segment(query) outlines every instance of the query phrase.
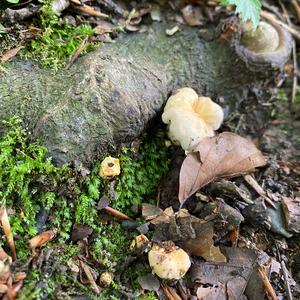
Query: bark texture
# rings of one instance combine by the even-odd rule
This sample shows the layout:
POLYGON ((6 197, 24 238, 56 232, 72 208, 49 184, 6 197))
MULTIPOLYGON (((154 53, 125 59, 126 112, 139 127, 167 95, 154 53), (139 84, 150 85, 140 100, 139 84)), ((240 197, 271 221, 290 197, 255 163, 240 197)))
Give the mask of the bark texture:
POLYGON ((7 65, 8 73, 0 76, 0 119, 5 119, 15 114, 20 115, 35 139, 39 139, 48 149, 55 162, 59 164, 76 160, 88 165, 103 151, 109 151, 122 143, 130 142, 140 134, 161 110, 170 93, 177 88, 185 86, 193 87, 201 94, 217 100, 223 107, 232 110, 249 107, 255 103, 268 101, 274 79, 278 74, 281 66, 272 64, 267 67, 264 61, 264 68, 251 67, 245 58, 241 56, 237 50, 238 39, 233 42, 220 38, 213 28, 207 28, 199 35, 199 30, 183 27, 181 31, 170 37, 165 34, 166 25, 159 24, 151 26, 146 33, 129 34, 119 37, 116 43, 103 45, 98 50, 83 57, 67 70, 61 70, 55 75, 49 70, 40 68, 37 63, 21 60, 14 60, 7 65))

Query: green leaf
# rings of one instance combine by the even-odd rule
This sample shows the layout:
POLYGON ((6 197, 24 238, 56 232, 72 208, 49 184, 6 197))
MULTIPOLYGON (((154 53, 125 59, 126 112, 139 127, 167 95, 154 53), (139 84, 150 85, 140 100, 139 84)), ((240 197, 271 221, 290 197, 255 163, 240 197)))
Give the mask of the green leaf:
POLYGON ((260 0, 220 0, 222 5, 233 5, 237 6, 235 11, 240 17, 243 21, 248 21, 248 20, 252 21, 254 27, 257 27, 258 24, 260 19, 260 15, 261 5, 260 0))
POLYGON ((19 0, 5 0, 10 3, 15 4, 19 3, 19 0))

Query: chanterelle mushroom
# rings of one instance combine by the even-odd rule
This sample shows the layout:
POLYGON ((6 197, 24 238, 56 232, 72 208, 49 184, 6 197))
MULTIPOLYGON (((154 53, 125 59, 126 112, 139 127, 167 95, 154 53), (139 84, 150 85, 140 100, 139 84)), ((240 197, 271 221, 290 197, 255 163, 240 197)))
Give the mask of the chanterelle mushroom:
POLYGON ((182 88, 169 98, 165 107, 162 117, 163 122, 169 125, 169 131, 168 133, 169 137, 173 143, 181 145, 182 149, 190 151, 204 138, 214 136, 214 131, 219 128, 223 120, 223 111, 220 106, 207 97, 198 97, 197 93, 192 88, 182 88))

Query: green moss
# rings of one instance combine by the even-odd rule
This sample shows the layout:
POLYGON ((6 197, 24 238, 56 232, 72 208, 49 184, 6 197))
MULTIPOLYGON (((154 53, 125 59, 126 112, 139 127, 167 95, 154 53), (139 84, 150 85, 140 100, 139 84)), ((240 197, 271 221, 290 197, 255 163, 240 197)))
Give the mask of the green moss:
POLYGON ((94 241, 92 245, 91 250, 96 260, 100 263, 106 268, 113 269, 117 264, 121 264, 125 259, 129 251, 130 243, 133 237, 133 234, 126 234, 122 228, 120 224, 114 223, 116 224, 104 225, 100 226, 94 230, 97 237, 94 241))
MULTIPOLYGON (((60 274, 60 270, 57 266, 62 265, 66 266, 68 260, 79 254, 83 254, 81 249, 69 241, 72 226, 76 223, 88 224, 94 230, 89 242, 89 251, 93 260, 98 262, 102 269, 112 272, 120 267, 128 257, 130 243, 136 233, 132 231, 126 232, 119 223, 110 222, 106 224, 97 211, 96 205, 102 195, 107 194, 110 182, 99 177, 100 162, 96 163, 90 175, 84 177, 78 175, 78 171, 68 166, 56 167, 47 156, 47 149, 35 143, 31 143, 19 117, 14 117, 0 125, 3 134, 0 138, 0 205, 5 205, 8 211, 14 237, 19 261, 26 261, 31 254, 27 246, 28 240, 37 233, 37 216, 42 210, 48 214, 46 228, 54 227, 58 229, 58 236, 43 249, 44 254, 49 249, 53 249, 55 254, 53 259, 54 266, 42 271, 30 270, 19 299, 59 299, 58 293, 67 290, 66 294, 60 295, 63 299, 75 292, 92 293, 90 286, 84 286, 74 279, 74 275, 68 268, 64 274, 60 274)), ((153 138, 143 141, 138 152, 126 149, 120 157, 122 173, 116 180, 116 200, 111 204, 120 210, 129 212, 131 206, 149 200, 153 197, 160 178, 167 171, 169 163, 167 156, 167 150, 164 144, 164 135, 160 133, 153 138)), ((109 293, 118 289, 118 281, 113 286, 102 293, 100 299, 112 299, 109 293)), ((137 288, 135 281, 138 274, 132 270, 129 283, 133 287, 137 288)))
POLYGON ((159 299, 155 296, 154 292, 149 292, 145 294, 138 297, 137 300, 154 300, 159 299))
MULTIPOLYGON (((34 25, 42 30, 34 40, 33 39, 22 53, 25 57, 39 61, 44 67, 49 67, 55 71, 65 66, 67 62, 73 55, 85 39, 87 37, 92 36, 94 32, 90 25, 83 24, 77 27, 73 27, 70 25, 63 22, 56 13, 54 13, 49 5, 45 5, 39 17, 34 24, 34 25)), ((95 48, 96 45, 87 41, 81 54, 85 54, 95 48)))
POLYGON ((33 143, 29 144, 25 130, 22 128, 20 118, 14 117, 8 121, 4 121, 3 124, 6 128, 6 132, 0 140, 0 205, 6 205, 10 210, 10 220, 14 234, 19 235, 26 239, 30 238, 37 233, 36 224, 36 216, 42 207, 46 210, 55 209, 61 205, 61 200, 57 195, 57 187, 64 181, 65 177, 70 176, 71 170, 66 166, 61 168, 57 168, 52 164, 51 159, 46 158, 46 148, 33 143))
POLYGON ((143 201, 148 202, 154 201, 154 194, 161 178, 168 170, 170 161, 169 162, 167 149, 164 143, 164 133, 159 132, 155 137, 148 141, 143 143, 137 154, 132 152, 134 150, 123 149, 123 153, 120 158, 121 168, 122 172, 116 183, 116 198, 112 205, 115 208, 124 211, 128 210, 132 205, 140 205, 143 201))

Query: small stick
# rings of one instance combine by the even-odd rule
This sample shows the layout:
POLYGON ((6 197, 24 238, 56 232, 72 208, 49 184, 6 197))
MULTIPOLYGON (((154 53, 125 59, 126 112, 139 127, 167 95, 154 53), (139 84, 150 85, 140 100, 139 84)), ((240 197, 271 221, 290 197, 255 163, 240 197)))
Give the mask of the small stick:
POLYGON ((109 206, 105 206, 107 207, 104 207, 104 210, 111 215, 121 220, 133 220, 125 214, 109 206))
POLYGON ((288 279, 288 271, 283 260, 282 259, 281 264, 283 274, 285 287, 287 292, 287 299, 289 300, 293 300, 293 297, 291 291, 290 285, 288 279))
POLYGON ((276 209, 276 207, 272 200, 267 196, 265 191, 262 188, 251 175, 245 175, 244 178, 249 185, 260 195, 263 199, 275 209, 276 209))
POLYGON ((72 56, 68 63, 66 64, 65 69, 69 69, 69 68, 79 56, 84 49, 85 46, 87 41, 88 41, 88 37, 85 37, 84 39, 75 52, 72 56))
MULTIPOLYGON (((296 96, 297 92, 298 80, 298 73, 297 56, 296 43, 293 39, 292 49, 293 65, 293 76, 292 93, 289 105, 291 110, 292 106, 292 105, 295 101, 296 96)), ((286 19, 289 26, 292 26, 292 23, 289 16, 287 11, 285 7, 281 1, 279 1, 281 7, 284 13, 284 15, 286 19)))
POLYGON ((297 16, 298 20, 299 22, 300 20, 300 6, 298 2, 296 1, 298 0, 292 0, 292 4, 297 16))
POLYGON ((82 261, 80 260, 79 259, 80 263, 80 264, 89 281, 92 286, 93 291, 97 294, 100 294, 101 290, 99 286, 96 283, 90 270, 90 267, 82 261))
POLYGON ((267 276, 264 269, 261 266, 260 268, 259 266, 258 271, 261 277, 267 293, 268 293, 272 300, 278 300, 277 296, 267 276))
POLYGON ((261 17, 271 22, 273 22, 281 26, 291 33, 297 41, 300 41, 300 32, 297 30, 291 27, 285 23, 279 20, 272 14, 262 10, 261 13, 261 17))
POLYGON ((182 299, 174 290, 174 289, 164 284, 161 284, 161 286, 165 295, 168 300, 182 300, 182 299))
POLYGON ((7 213, 6 207, 4 206, 2 206, 0 210, 0 221, 6 238, 9 245, 11 251, 11 255, 13 260, 16 260, 16 251, 13 236, 7 213))
POLYGON ((99 12, 101 11, 94 10, 96 9, 92 7, 87 5, 83 5, 81 6, 73 6, 75 10, 79 11, 79 12, 90 16, 104 18, 106 19, 110 17, 106 14, 99 12))

